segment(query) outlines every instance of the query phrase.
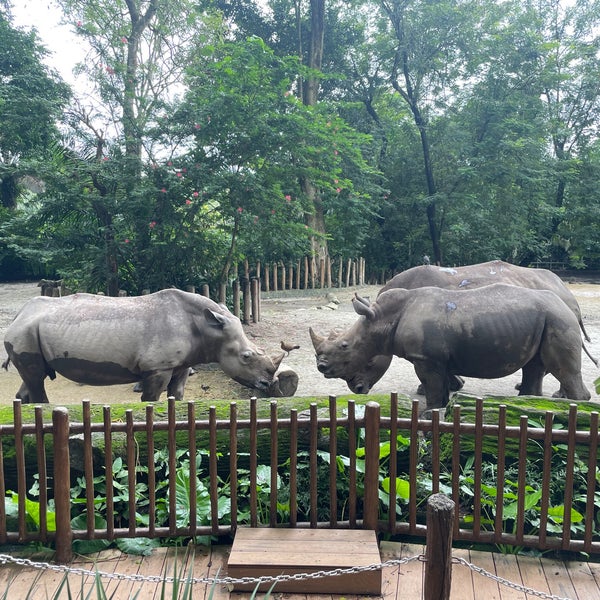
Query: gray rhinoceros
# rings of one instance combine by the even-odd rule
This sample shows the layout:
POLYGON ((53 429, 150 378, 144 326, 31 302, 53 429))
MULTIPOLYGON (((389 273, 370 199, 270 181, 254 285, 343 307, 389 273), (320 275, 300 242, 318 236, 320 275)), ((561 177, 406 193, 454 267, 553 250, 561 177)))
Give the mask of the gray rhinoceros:
POLYGON ((4 342, 8 357, 5 368, 11 360, 24 381, 16 395, 25 403, 48 403, 43 381, 47 376, 54 380, 57 372, 71 380, 88 385, 109 385, 141 381, 143 401, 156 401, 166 388, 168 395, 182 400, 190 366, 217 361, 226 374, 243 385, 266 391, 273 383, 275 373, 284 355, 270 357, 248 340, 238 319, 224 307, 203 296, 174 289, 166 289, 149 295, 117 298, 88 294, 76 294, 60 298, 36 297, 26 303, 6 331, 4 342))
MULTIPOLYGON (((552 291, 560 297, 576 316, 586 341, 591 341, 584 326, 579 305, 575 297, 558 275, 548 270, 523 267, 496 260, 483 263, 454 267, 444 267, 429 265, 413 267, 396 275, 381 288, 379 294, 391 289, 415 289, 425 287, 436 287, 446 289, 463 290, 474 289, 497 283, 503 283, 525 288, 552 291)), ((392 356, 380 355, 373 359, 369 368, 362 373, 366 385, 372 387, 385 373, 391 364, 392 356)), ((451 377, 449 383, 450 391, 460 390, 464 381, 459 377, 451 377)), ((598 361, 590 355, 584 344, 583 349, 592 361, 597 365, 598 361)), ((565 392, 561 388, 554 395, 564 398, 565 392)), ((423 389, 420 385, 417 393, 423 393, 423 389)))
POLYGON ((379 294, 393 288, 414 289, 424 287, 436 287, 446 289, 464 290, 478 288, 496 283, 503 283, 525 288, 552 291, 560 297, 576 316, 586 341, 591 341, 584 327, 579 305, 575 297, 558 275, 549 270, 524 267, 511 264, 498 260, 483 263, 454 267, 443 267, 428 265, 413 267, 396 275, 381 288, 379 294))
POLYGON ((328 378, 343 378, 355 393, 368 393, 364 372, 377 355, 395 355, 410 361, 424 387, 427 409, 445 407, 449 399, 449 383, 454 375, 488 379, 499 378, 522 369, 523 373, 520 395, 542 395, 542 379, 547 371, 559 380, 568 398, 589 401, 590 394, 583 382, 581 374, 582 342, 576 317, 556 294, 548 291, 524 289, 502 284, 494 285, 467 291, 444 290, 439 288, 394 289, 381 293, 373 305, 357 297, 353 299, 354 310, 361 316, 349 329, 328 339, 310 331, 316 353, 318 370, 328 378))

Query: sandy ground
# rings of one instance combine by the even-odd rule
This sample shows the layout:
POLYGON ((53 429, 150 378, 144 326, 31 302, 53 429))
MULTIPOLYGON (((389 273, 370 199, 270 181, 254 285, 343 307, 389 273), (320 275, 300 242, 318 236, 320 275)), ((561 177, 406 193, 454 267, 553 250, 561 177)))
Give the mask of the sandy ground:
MULTIPOLYGON (((357 317, 352 308, 351 299, 355 291, 374 300, 379 289, 379 285, 330 291, 340 301, 335 310, 328 308, 328 300, 323 292, 281 292, 262 298, 260 323, 245 325, 246 334, 258 345, 270 353, 278 352, 281 339, 301 345, 299 349, 292 351, 284 363, 299 374, 299 383, 296 396, 323 396, 348 394, 349 390, 343 380, 325 379, 316 369, 314 352, 308 331, 309 327, 324 335, 334 328, 342 328, 354 322, 357 317)), ((137 396, 130 385, 98 387, 80 385, 58 376, 55 381, 47 381, 47 392, 52 404, 73 404, 85 399, 100 403, 132 402, 137 396)), ((233 382, 212 364, 200 370, 188 380, 185 399, 248 398, 253 392, 233 382)), ((570 287, 580 303, 586 328, 593 341, 586 345, 594 356, 600 357, 600 285, 573 282, 570 287)), ((397 392, 417 398, 416 392, 418 381, 411 364, 402 359, 394 358, 391 367, 373 389, 373 393, 397 392)), ((20 307, 31 297, 39 295, 39 289, 35 283, 0 284, 0 338, 20 307)), ((513 395, 521 376, 519 372, 508 377, 492 380, 467 379, 463 391, 475 395, 513 395)), ((0 371, 0 404, 11 404, 20 383, 20 378, 12 365, 8 371, 0 371)), ((583 378, 595 401, 600 400, 594 389, 593 381, 600 376, 600 370, 584 355, 582 361, 583 378)), ((544 380, 544 394, 551 395, 558 387, 558 382, 550 375, 544 380)), ((0 348, 0 362, 7 358, 3 344, 0 348)))

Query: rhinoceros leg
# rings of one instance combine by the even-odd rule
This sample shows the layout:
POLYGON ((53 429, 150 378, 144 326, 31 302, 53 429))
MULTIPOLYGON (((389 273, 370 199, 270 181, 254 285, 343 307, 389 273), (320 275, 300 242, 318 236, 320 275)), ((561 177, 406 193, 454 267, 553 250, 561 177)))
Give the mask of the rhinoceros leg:
POLYGON ((544 376, 546 372, 543 364, 538 354, 531 361, 522 367, 522 380, 519 389, 519 396, 527 395, 538 396, 542 396, 542 385, 544 376))
MULTIPOLYGON (((454 375, 449 375, 448 378, 449 391, 452 392, 459 391, 464 385, 464 380, 460 376, 454 375)), ((423 396, 425 392, 422 384, 420 384, 417 389, 416 393, 423 396)))
POLYGON ((172 377, 173 371, 170 370, 166 371, 155 372, 144 374, 141 381, 142 393, 141 400, 145 402, 149 401, 153 402, 158 400, 162 392, 166 389, 172 377))
POLYGON ((584 383, 580 373, 577 374, 564 376, 560 379, 561 385, 561 390, 564 395, 563 397, 575 400, 590 400, 591 395, 584 383))
POLYGON ((189 375, 190 367, 182 367, 174 370, 167 387, 167 394, 169 397, 173 396, 177 400, 182 400, 183 398, 185 386, 189 375))
POLYGON ((449 376, 443 367, 439 365, 434 365, 421 361, 413 363, 417 375, 423 386, 426 399, 426 410, 430 410, 444 407, 448 404, 449 398, 449 376))
POLYGON ((37 357, 33 360, 23 361, 19 358, 13 357, 11 359, 18 371, 23 382, 15 396, 20 399, 24 403, 40 404, 49 402, 44 385, 44 381, 47 375, 45 362, 37 357))

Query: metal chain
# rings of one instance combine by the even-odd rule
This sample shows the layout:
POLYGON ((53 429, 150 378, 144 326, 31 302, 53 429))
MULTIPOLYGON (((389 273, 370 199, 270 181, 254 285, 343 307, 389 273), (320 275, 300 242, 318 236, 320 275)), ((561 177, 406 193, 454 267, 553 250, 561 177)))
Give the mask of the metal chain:
MULTIPOLYGON (((406 564, 415 560, 419 560, 421 556, 417 555, 402 559, 393 559, 382 563, 378 563, 357 567, 339 568, 331 570, 325 570, 307 573, 285 574, 275 576, 247 577, 235 578, 231 577, 213 578, 191 578, 190 582, 196 584, 221 584, 225 585, 238 584, 253 584, 270 583, 282 581, 298 581, 316 579, 323 577, 359 573, 368 571, 379 570, 383 567, 406 564)), ((29 559, 13 557, 9 555, 0 554, 0 564, 12 563, 22 566, 84 576, 98 576, 102 578, 137 582, 166 583, 173 583, 176 578, 168 576, 158 576, 150 575, 146 576, 135 574, 122 574, 91 570, 63 565, 57 565, 45 562, 35 562, 29 559)))
MULTIPOLYGON (((299 581, 317 579, 323 577, 352 574, 381 569, 385 567, 398 566, 417 560, 425 562, 425 555, 421 554, 401 559, 390 559, 384 562, 357 567, 341 568, 330 570, 324 570, 308 573, 284 574, 276 576, 247 577, 235 578, 231 577, 213 578, 192 578, 190 582, 196 584, 221 585, 233 585, 237 584, 254 585, 284 581, 299 581)), ((19 558, 4 554, 0 554, 0 564, 12 563, 21 566, 77 575, 97 577, 122 581, 161 583, 174 583, 175 577, 165 576, 112 573, 54 564, 46 562, 37 562, 24 558, 19 558)), ((493 574, 461 557, 452 557, 452 563, 460 564, 479 574, 489 578, 505 586, 530 595, 549 600, 572 600, 570 599, 537 591, 493 574)))
POLYGON ((551 600, 572 600, 569 598, 561 597, 543 592, 537 591, 519 584, 513 582, 489 572, 482 568, 470 563, 465 559, 461 557, 452 557, 452 562, 456 564, 461 564, 466 567, 479 574, 489 578, 505 586, 530 595, 551 600))

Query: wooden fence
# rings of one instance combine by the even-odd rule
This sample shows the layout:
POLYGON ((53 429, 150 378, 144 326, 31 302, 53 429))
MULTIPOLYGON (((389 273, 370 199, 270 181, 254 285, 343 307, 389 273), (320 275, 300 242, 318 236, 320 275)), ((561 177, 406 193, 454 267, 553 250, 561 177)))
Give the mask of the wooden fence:
POLYGON ((330 397, 325 410, 312 403, 306 415, 292 408, 283 415, 277 401, 251 400, 242 406, 232 401, 227 417, 218 418, 215 406, 199 419, 200 402, 144 404, 137 419, 129 409, 123 422, 112 419, 110 406, 97 407, 84 400, 81 421, 74 421, 65 407, 22 407, 18 399, 13 404, 14 424, 0 427, 0 494, 8 499, 0 505, 0 543, 54 542, 59 562, 70 560, 73 540, 216 535, 232 534, 241 523, 255 527, 366 528, 397 535, 426 536, 425 507, 429 494, 446 493, 457 506, 453 540, 600 553, 600 532, 598 528, 598 412, 589 412, 589 427, 577 430, 578 405, 570 405, 567 428, 553 430, 553 413, 547 411, 543 427, 532 427, 523 416, 518 426, 507 426, 505 409, 500 407, 496 424, 484 423, 484 401, 477 401, 474 424, 461 421, 461 406, 454 406, 447 422, 434 410, 430 421, 418 418, 418 401, 402 405, 392 393, 387 416, 374 401, 364 406, 330 397), (567 456, 558 484, 564 510, 558 515, 552 503, 558 481, 550 478, 558 450, 567 456), (493 447, 497 484, 494 491, 482 476, 483 457, 493 447), (532 482, 528 462, 534 448, 543 464, 543 478, 532 482), (187 449, 189 470, 177 470, 176 455, 187 449), (70 490, 76 479, 86 497, 74 504, 70 490), (28 495, 33 472, 39 475, 39 497, 28 495), (525 530, 526 514, 536 510, 536 530, 525 530), (167 468, 159 472, 155 454, 164 449, 167 468), (575 493, 575 478, 585 477, 586 491, 575 493), (126 479, 110 485, 118 470, 129 469, 126 479), (509 467, 515 490, 509 494, 504 490, 509 467), (98 527, 95 514, 102 507, 107 524, 98 527), (84 514, 85 525, 72 526, 72 517, 84 514), (162 504, 157 500, 160 486, 168 488, 162 504), (74 473, 74 447, 80 464, 74 473), (467 464, 472 468, 472 476, 464 477, 467 464), (139 495, 138 486, 144 487, 144 502, 139 495), (202 477, 184 477, 198 472, 202 477), (530 490, 536 489, 535 504, 530 490), (106 486, 98 478, 106 475, 106 486), (16 515, 9 509, 16 503, 16 515))

